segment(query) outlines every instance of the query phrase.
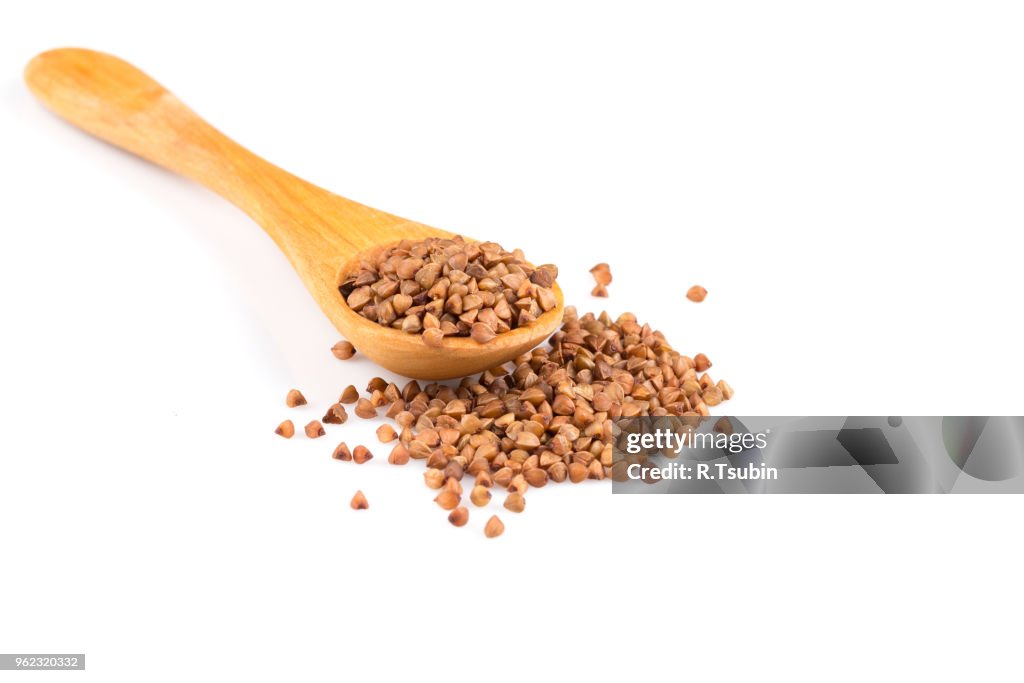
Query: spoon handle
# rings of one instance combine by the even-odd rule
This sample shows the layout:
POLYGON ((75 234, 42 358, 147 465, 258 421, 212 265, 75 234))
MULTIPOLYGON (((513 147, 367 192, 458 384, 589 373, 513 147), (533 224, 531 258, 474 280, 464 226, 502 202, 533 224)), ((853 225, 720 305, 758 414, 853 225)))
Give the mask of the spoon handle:
POLYGON ((85 49, 67 48, 43 52, 26 66, 25 79, 30 89, 48 108, 71 123, 93 135, 199 183, 216 192, 246 212, 270 234, 322 306, 337 298, 335 287, 339 264, 386 238, 397 238, 415 232, 418 225, 328 192, 277 167, 242 147, 214 128, 148 75, 117 57, 85 49))
POLYGON ((26 66, 25 77, 29 88, 46 106, 66 120, 97 137, 202 184, 247 210, 254 200, 252 185, 255 180, 272 181, 284 172, 234 142, 207 123, 161 85, 140 70, 117 57, 89 50, 69 48, 49 51, 39 55, 26 66))

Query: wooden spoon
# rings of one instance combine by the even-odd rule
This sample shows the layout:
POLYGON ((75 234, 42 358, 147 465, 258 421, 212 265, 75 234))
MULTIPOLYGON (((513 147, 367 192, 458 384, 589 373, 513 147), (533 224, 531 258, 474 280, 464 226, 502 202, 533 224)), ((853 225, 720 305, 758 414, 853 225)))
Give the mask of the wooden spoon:
POLYGON ((358 315, 346 305, 337 287, 356 266, 361 255, 405 239, 419 239, 430 236, 449 236, 453 234, 371 208, 319 188, 265 161, 217 131, 146 74, 117 57, 85 49, 59 49, 39 54, 26 66, 25 78, 30 89, 48 108, 85 131, 203 185, 232 202, 262 226, 282 250, 326 316, 358 350, 387 369, 406 376, 425 379, 442 379, 466 376, 499 365, 537 346, 559 326, 564 308, 561 290, 554 284, 557 306, 529 325, 498 335, 493 341, 481 345, 468 338, 446 337, 441 348, 427 347, 420 336, 381 326, 358 315))

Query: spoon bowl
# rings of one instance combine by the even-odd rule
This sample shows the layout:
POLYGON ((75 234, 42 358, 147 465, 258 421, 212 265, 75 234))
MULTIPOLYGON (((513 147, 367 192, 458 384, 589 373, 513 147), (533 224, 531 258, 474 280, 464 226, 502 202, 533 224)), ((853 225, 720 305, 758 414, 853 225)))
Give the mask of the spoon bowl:
MULTIPOLYGON (((362 257, 391 246, 394 243, 374 247, 344 263, 338 273, 335 290, 341 305, 324 311, 335 326, 356 348, 382 366, 406 376, 424 379, 446 379, 466 376, 495 367, 528 351, 542 343, 560 324, 564 310, 563 294, 556 283, 551 286, 556 298, 556 307, 538 317, 532 324, 499 334, 487 344, 480 344, 467 337, 445 337, 441 348, 431 347, 423 342, 421 335, 407 333, 397 329, 383 326, 366 319, 347 306, 337 289, 344 279, 355 271, 362 257)), ((452 236, 441 231, 433 231, 434 236, 452 236)))
POLYGON ((44 105, 69 122, 99 138, 201 184, 237 205, 265 230, 284 253, 318 305, 335 327, 364 355, 389 370, 408 377, 432 380, 462 377, 486 370, 516 357, 542 343, 560 324, 564 310, 563 295, 556 282, 552 287, 558 305, 530 324, 498 335, 491 342, 481 345, 467 337, 446 337, 439 349, 426 345, 420 335, 406 333, 365 319, 350 309, 337 288, 364 255, 407 239, 416 240, 431 237, 453 237, 452 233, 389 214, 332 193, 287 172, 247 150, 211 126, 145 73, 117 57, 86 49, 66 48, 40 53, 26 67, 25 78, 29 88, 44 105))

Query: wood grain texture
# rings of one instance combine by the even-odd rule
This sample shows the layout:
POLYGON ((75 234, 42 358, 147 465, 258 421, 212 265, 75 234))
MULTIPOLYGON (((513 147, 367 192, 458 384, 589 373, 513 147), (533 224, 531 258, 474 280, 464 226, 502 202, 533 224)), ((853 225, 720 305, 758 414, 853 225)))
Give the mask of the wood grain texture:
POLYGON ((48 108, 71 123, 97 137, 208 187, 243 210, 269 234, 291 263, 324 313, 357 350, 386 368, 406 376, 427 379, 444 379, 468 375, 505 362, 541 343, 560 323, 564 307, 561 289, 554 285, 558 305, 531 325, 500 335, 487 345, 480 345, 467 338, 446 338, 442 349, 428 347, 420 337, 377 325, 348 309, 336 287, 357 262, 361 253, 403 240, 452 234, 380 211, 324 190, 281 169, 245 149, 211 126, 152 78, 120 58, 85 49, 67 48, 41 53, 27 65, 24 76, 30 89, 48 108))

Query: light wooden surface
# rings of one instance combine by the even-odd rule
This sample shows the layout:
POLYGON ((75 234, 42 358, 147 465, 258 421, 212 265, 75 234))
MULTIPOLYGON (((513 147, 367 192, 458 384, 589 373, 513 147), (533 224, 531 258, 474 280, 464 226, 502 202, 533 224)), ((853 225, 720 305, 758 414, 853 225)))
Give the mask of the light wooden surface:
POLYGON ((484 346, 465 338, 446 338, 442 349, 431 348, 418 336, 387 328, 362 318, 348 308, 336 287, 361 252, 391 244, 401 239, 452 234, 374 209, 319 188, 267 162, 220 133, 149 76, 120 58, 85 49, 67 48, 41 53, 26 66, 25 79, 32 92, 53 112, 89 133, 203 185, 235 204, 262 226, 287 257, 324 313, 357 350, 386 368, 406 376, 425 379, 446 379, 472 374, 505 362, 543 342, 559 325, 564 307, 561 289, 554 285, 558 305, 529 326, 503 334, 484 346))

